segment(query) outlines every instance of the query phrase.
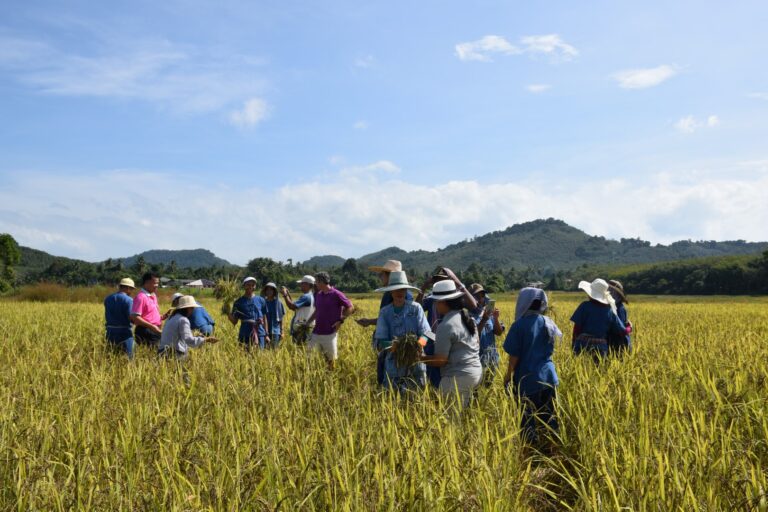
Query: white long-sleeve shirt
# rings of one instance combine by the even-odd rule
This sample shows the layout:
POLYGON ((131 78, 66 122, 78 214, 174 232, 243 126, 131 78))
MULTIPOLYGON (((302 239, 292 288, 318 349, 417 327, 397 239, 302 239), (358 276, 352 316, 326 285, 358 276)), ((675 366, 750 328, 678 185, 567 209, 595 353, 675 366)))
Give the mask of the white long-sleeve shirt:
POLYGON ((205 341, 205 337, 193 336, 190 325, 189 319, 180 313, 172 316, 167 320, 162 331, 159 349, 161 350, 168 346, 180 353, 187 353, 188 348, 197 348, 203 345, 205 341))

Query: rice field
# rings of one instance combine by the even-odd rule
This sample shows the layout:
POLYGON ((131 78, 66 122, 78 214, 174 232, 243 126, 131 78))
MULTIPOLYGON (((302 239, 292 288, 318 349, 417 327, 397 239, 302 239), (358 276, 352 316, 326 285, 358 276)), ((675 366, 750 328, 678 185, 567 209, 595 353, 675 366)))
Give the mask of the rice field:
MULTIPOLYGON (((377 388, 369 330, 346 321, 340 336, 340 361, 335 372, 328 372, 319 356, 310 358, 288 341, 281 350, 246 354, 237 347, 235 329, 223 320, 213 298, 202 301, 218 320, 217 334, 223 342, 197 350, 186 367, 192 383, 187 388, 176 364, 157 361, 150 349, 140 349, 133 363, 104 349, 102 311, 99 304, 0 302, 0 510, 585 510, 768 510, 768 300, 641 300, 628 306, 635 329, 635 354, 596 368, 589 359, 571 356, 569 316, 582 296, 555 293, 553 316, 567 336, 554 355, 561 381, 558 399, 564 446, 554 457, 531 455, 519 442, 519 406, 503 392, 500 373, 492 387, 481 391, 479 403, 458 418, 449 415, 430 391, 407 402, 377 388)), ((507 326, 513 316, 514 296, 495 296, 507 326)), ((379 305, 376 297, 354 300, 365 316, 374 316, 379 305)))

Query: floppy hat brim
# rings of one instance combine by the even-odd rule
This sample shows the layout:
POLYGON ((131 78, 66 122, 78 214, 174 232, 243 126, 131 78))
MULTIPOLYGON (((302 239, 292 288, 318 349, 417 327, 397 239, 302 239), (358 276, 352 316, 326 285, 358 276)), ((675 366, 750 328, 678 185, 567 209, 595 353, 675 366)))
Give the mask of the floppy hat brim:
POLYGON ((458 290, 450 294, 444 295, 439 295, 431 294, 427 297, 434 300, 439 301, 445 301, 454 299, 460 297, 464 295, 463 291, 458 290))
POLYGON ((416 291, 420 291, 419 288, 410 285, 404 284, 396 284, 398 285, 393 285, 380 288, 375 290, 375 292, 383 293, 396 290, 403 289, 411 290, 416 291))
POLYGON ((585 281, 581 281, 578 286, 582 290, 592 299, 604 304, 608 305, 609 303, 607 299, 603 297, 597 295, 592 288, 591 283, 585 281))

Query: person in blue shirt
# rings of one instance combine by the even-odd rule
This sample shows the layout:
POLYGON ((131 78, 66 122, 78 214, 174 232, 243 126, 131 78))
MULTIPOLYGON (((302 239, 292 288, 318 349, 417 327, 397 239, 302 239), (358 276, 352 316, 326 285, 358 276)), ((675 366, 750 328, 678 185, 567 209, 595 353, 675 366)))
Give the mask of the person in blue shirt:
POLYGON ((135 343, 132 328, 132 323, 130 318, 133 301, 131 295, 135 290, 135 284, 131 278, 125 278, 120 281, 118 291, 105 298, 104 302, 106 330, 106 339, 110 348, 126 353, 129 359, 133 359, 134 355, 135 343))
POLYGON ((277 287, 275 283, 269 282, 263 288, 261 294, 264 298, 266 302, 266 315, 267 331, 271 340, 270 347, 274 349, 279 348, 282 337, 282 322, 285 315, 285 307, 280 301, 277 296, 277 287))
POLYGON ((290 333, 295 344, 302 345, 306 344, 309 336, 314 328, 313 324, 306 325, 313 314, 315 310, 314 290, 315 282, 315 278, 310 275, 304 275, 301 280, 297 281, 303 294, 294 302, 287 288, 284 285, 281 290, 286 306, 296 313, 291 320, 290 333), (305 326, 301 329, 296 328, 301 325, 305 326))
POLYGON ((394 338, 413 334, 420 338, 430 331, 421 305, 407 298, 407 290, 418 290, 409 284, 405 271, 392 271, 389 276, 388 285, 376 290, 377 292, 388 293, 392 294, 392 302, 381 309, 377 321, 374 336, 374 348, 384 361, 384 377, 378 382, 386 388, 396 389, 402 393, 410 389, 426 386, 426 365, 421 362, 415 362, 411 367, 398 367, 392 350, 394 338))
MULTIPOLYGON (((430 278, 426 280, 420 289, 415 301, 421 304, 426 316, 428 324, 432 332, 437 332, 437 328, 442 320, 442 315, 438 312, 436 299, 430 295, 426 295, 426 290, 430 288, 435 284, 441 281, 448 280, 453 280, 457 287, 464 292, 466 306, 471 310, 476 309, 477 305, 476 301, 469 290, 464 287, 454 272, 447 268, 443 267, 437 267, 430 278)), ((435 366, 427 366, 427 376, 430 383, 434 388, 438 389, 440 384, 441 376, 440 368, 435 366)), ((425 355, 433 356, 435 348, 434 340, 428 340, 424 350, 425 355)))
MULTIPOLYGON (((213 335, 215 325, 215 321, 201 304, 195 299, 196 306, 191 312, 188 318, 190 322, 191 330, 199 333, 205 337, 209 337, 213 335)), ((180 293, 176 293, 171 297, 172 303, 172 308, 176 308, 179 299, 184 295, 180 293)), ((174 310, 172 310, 165 314, 169 317, 173 314, 174 310)))
POLYGON ((609 290, 615 302, 617 315, 625 327, 625 333, 622 335, 611 334, 608 339, 609 345, 609 353, 622 357, 624 352, 631 353, 632 349, 631 333, 633 329, 631 323, 628 319, 628 314, 625 305, 628 301, 624 292, 623 285, 618 280, 608 280, 609 290))
POLYGON ((500 311, 495 307, 491 310, 487 306, 490 300, 483 286, 477 282, 469 286, 469 290, 477 301, 477 307, 469 312, 478 327, 480 346, 480 359, 483 370, 485 387, 491 385, 500 364, 500 359, 496 344, 496 336, 502 335, 505 329, 504 323, 500 321, 500 311))
POLYGON ((573 352, 578 355, 584 352, 591 353, 596 363, 597 363, 608 354, 608 338, 612 335, 626 335, 626 327, 617 315, 615 302, 609 291, 609 285, 605 280, 597 278, 591 283, 584 281, 579 282, 579 288, 587 293, 589 300, 583 302, 577 307, 570 320, 574 323, 573 338, 573 352))
POLYGON ((544 315, 548 302, 545 292, 541 289, 528 287, 521 290, 517 300, 515 319, 506 337, 503 348, 509 356, 507 371, 503 381, 508 393, 519 397, 523 406, 521 429, 524 440, 532 446, 546 446, 542 434, 548 431, 556 437, 559 427, 555 411, 556 386, 560 383, 552 357, 556 339, 563 335, 552 320, 544 315))
POLYGON ((231 323, 235 325, 240 321, 240 327, 238 336, 238 340, 249 351, 254 344, 258 343, 259 348, 264 349, 269 340, 265 326, 266 306, 266 302, 264 298, 254 293, 256 285, 256 279, 252 277, 246 277, 243 282, 244 291, 244 295, 236 300, 233 306, 232 311, 228 316, 231 323))

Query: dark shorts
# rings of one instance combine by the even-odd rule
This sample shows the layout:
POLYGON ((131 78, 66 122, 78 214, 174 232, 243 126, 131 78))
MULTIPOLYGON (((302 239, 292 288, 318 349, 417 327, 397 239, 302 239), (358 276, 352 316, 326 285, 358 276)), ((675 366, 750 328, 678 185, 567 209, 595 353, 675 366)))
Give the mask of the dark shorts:
POLYGON ((155 346, 159 344, 161 338, 161 334, 148 329, 148 328, 141 326, 137 326, 134 331, 134 337, 137 344, 144 345, 155 346))

